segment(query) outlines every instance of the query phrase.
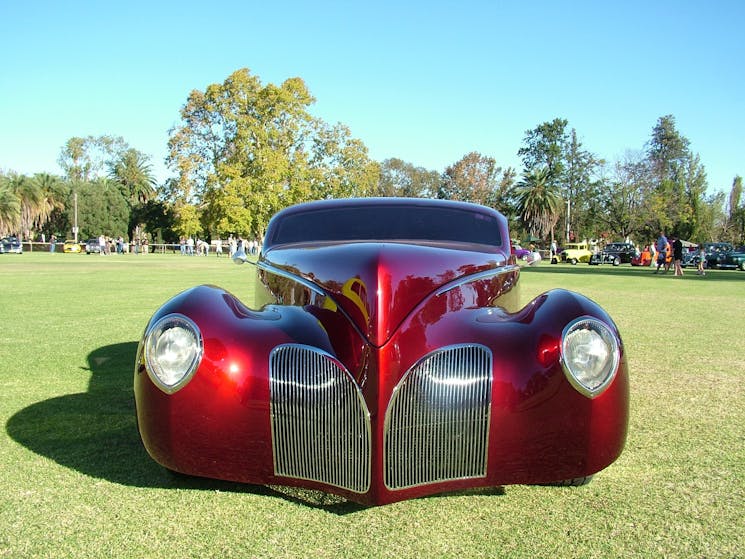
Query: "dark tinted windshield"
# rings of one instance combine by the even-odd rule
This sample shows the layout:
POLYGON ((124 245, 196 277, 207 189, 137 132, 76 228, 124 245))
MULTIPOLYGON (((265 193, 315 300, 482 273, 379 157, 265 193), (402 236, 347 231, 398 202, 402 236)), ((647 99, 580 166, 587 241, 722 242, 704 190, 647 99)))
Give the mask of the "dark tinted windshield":
POLYGON ((273 245, 279 244, 307 242, 421 240, 447 242, 458 242, 497 245, 501 244, 499 224, 495 216, 460 208, 432 207, 421 205, 367 205, 361 206, 339 207, 314 209, 284 216, 276 225, 268 242, 273 245))

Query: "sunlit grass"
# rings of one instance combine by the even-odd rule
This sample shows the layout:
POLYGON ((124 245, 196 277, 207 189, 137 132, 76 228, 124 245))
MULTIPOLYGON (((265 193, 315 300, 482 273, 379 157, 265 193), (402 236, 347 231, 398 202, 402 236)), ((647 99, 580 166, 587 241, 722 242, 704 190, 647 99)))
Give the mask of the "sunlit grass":
POLYGON ((248 300, 248 269, 214 257, 57 255, 53 254, 0 255, 0 417, 5 428, 0 439, 0 557, 533 557, 742 557, 745 541, 742 519, 745 514, 745 336, 745 272, 713 271, 702 279, 690 271, 681 279, 624 266, 617 268, 543 264, 523 271, 521 285, 524 301, 550 288, 561 287, 585 293, 608 310, 623 333, 632 379, 632 416, 626 449, 620 459, 582 489, 516 486, 418 499, 370 509, 319 492, 174 478, 148 458, 139 441, 135 423, 131 383, 134 350, 151 312, 169 297, 198 283, 217 284, 248 300))

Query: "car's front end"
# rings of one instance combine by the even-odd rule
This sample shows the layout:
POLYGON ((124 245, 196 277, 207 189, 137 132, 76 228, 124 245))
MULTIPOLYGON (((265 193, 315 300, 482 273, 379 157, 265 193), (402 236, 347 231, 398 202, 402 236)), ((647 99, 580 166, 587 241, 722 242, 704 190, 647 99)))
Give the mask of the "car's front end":
POLYGON ((86 254, 100 254, 101 250, 101 246, 98 239, 89 239, 85 244, 85 250, 86 254))
POLYGON ((725 269, 737 269, 745 271, 745 247, 741 247, 737 249, 732 250, 720 256, 718 263, 719 267, 725 269))
MULTIPOLYGON (((361 503, 381 504, 449 490, 520 483, 549 483, 588 477, 613 463, 624 447, 628 417, 628 377, 624 347, 613 321, 598 305, 578 294, 562 290, 547 292, 520 308, 518 296, 519 270, 507 244, 496 240, 492 246, 443 239, 292 242, 273 244, 282 227, 301 236, 306 227, 290 223, 300 209, 281 213, 268 228, 265 250, 255 267, 257 310, 248 308, 231 294, 212 286, 195 287, 169 301, 150 319, 138 351, 135 379, 138 425, 147 450, 164 467, 187 474, 252 483, 296 485, 334 492, 361 503)), ((494 225, 498 236, 508 241, 506 222, 494 212, 478 210, 476 218, 494 225)), ((343 203, 309 207, 344 211, 343 203)), ((466 210, 470 207, 445 205, 435 208, 466 210)), ((391 201, 380 206, 391 215, 391 201)))
POLYGON ((17 237, 5 237, 0 242, 0 253, 11 254, 23 254, 23 249, 22 244, 17 237))

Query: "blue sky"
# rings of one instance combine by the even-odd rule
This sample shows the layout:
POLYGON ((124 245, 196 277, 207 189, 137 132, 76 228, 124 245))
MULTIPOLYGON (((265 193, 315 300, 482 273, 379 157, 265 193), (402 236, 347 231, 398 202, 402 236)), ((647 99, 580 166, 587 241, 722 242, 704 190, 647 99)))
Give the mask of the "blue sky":
POLYGON ((394 157, 440 172, 472 150, 495 158, 499 166, 521 168, 517 153, 526 131, 555 118, 566 118, 586 149, 612 162, 629 150, 643 150, 659 117, 671 114, 708 171, 710 191, 729 191, 734 175, 745 175, 745 1, 646 1, 601 2, 401 1, 377 0, 373 2, 310 1, 116 2, 5 0, 0 5, 0 169, 23 173, 60 172, 56 160, 66 140, 74 136, 114 134, 150 156, 159 181, 169 175, 164 163, 169 128, 179 123, 179 112, 190 91, 223 81, 231 72, 246 66, 265 83, 280 83, 290 77, 301 76, 317 101, 310 111, 330 123, 342 122, 366 145, 375 160, 394 157))

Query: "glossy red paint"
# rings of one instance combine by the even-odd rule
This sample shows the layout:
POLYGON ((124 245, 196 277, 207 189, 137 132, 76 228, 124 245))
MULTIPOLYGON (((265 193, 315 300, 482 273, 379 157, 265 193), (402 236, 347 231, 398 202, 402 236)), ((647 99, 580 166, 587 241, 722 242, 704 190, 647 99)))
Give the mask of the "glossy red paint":
POLYGON ((147 451, 165 467, 188 474, 249 483, 295 485, 329 491, 364 504, 382 504, 450 490, 517 483, 545 483, 595 474, 620 456, 626 436, 629 403, 627 366, 623 346, 616 376, 605 392, 590 400, 571 387, 560 364, 558 344, 565 326, 579 316, 594 316, 616 330, 610 317, 597 305, 581 295, 562 290, 549 291, 520 309, 518 303, 519 268, 501 247, 408 243, 364 243, 271 247, 260 260, 257 272, 280 303, 257 311, 246 308, 237 298, 218 288, 201 285, 167 302, 151 320, 176 312, 187 316, 197 324, 204 338, 204 358, 189 384, 168 396, 151 382, 140 350, 135 373, 135 391, 139 427, 147 451), (491 351, 493 381, 489 409, 488 454, 486 476, 424 484, 402 489, 388 489, 384 479, 384 422, 394 390, 410 369, 431 352, 455 344, 480 344, 491 351), (281 344, 300 344, 321 350, 338 359, 359 386, 370 416, 371 458, 369 490, 360 493, 311 480, 279 476, 275 472, 270 406, 269 361, 272 350, 281 344))
POLYGON ((489 271, 507 265, 507 257, 499 251, 487 251, 487 247, 450 247, 394 243, 349 243, 316 247, 273 249, 266 255, 265 260, 285 272, 308 280, 321 288, 333 298, 349 316, 372 346, 382 346, 408 314, 427 297, 438 289, 461 278, 489 271))

